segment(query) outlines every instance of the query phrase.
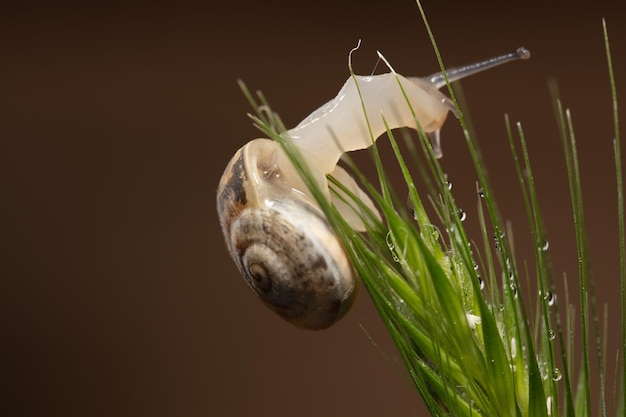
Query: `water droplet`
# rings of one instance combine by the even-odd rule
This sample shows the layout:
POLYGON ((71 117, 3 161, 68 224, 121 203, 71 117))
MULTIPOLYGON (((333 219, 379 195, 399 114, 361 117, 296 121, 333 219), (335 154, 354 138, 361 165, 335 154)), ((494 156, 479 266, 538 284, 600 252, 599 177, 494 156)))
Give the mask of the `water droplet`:
POLYGON ((501 239, 505 237, 505 232, 501 230, 500 231, 496 231, 493 235, 494 240, 497 242, 499 237, 501 239))
POLYGON ((557 382, 561 380, 562 379, 562 375, 561 371, 557 368, 554 368, 553 372, 552 370, 552 377, 553 381, 557 382))
POLYGON ((478 270, 479 269, 479 265, 478 264, 474 264, 473 266, 474 270, 478 270))
POLYGON ((279 179, 281 175, 280 176, 281 172, 280 169, 278 169, 277 165, 271 165, 273 166, 265 167, 262 171, 262 175, 263 179, 269 180, 273 178, 275 179, 279 179))
POLYGON ((478 281, 480 289, 483 290, 485 286, 485 283, 483 279, 479 276, 477 276, 478 281))
POLYGON ((548 332, 548 336, 549 340, 554 340, 556 336, 556 334, 553 330, 549 330, 548 332))
POLYGON ((514 284, 511 284, 510 287, 510 289, 514 298, 517 298, 518 293, 517 288, 514 284))
POLYGON ((544 300, 546 300, 548 304, 548 306, 553 306, 556 302, 556 294, 550 291, 549 291, 544 294, 544 300))
POLYGON ((515 272, 514 268, 512 268, 511 264, 510 259, 507 258, 506 261, 506 269, 508 278, 511 283, 515 282, 514 281, 515 276, 515 272))
POLYGON ((458 213, 460 221, 462 222, 466 220, 467 216, 466 212, 462 209, 458 209, 458 213))
POLYGON ((407 206, 410 214, 413 219, 417 220, 417 214, 414 206, 413 201, 409 195, 407 198, 407 206))
POLYGON ((549 242, 550 241, 547 240, 543 241, 543 242, 541 246, 541 250, 543 251, 547 251, 549 248, 549 242))
POLYGON ((546 407, 548 415, 551 415, 552 413, 552 403, 553 401, 552 396, 548 396, 546 399, 546 407))
POLYGON ((451 190, 453 186, 452 182, 449 181, 445 181, 445 185, 448 190, 451 190))
POLYGON ((394 254, 392 256, 393 261, 397 263, 400 263, 400 259, 394 254))
POLYGON ((478 189, 478 195, 480 198, 484 198, 485 197, 485 193, 482 187, 478 189))

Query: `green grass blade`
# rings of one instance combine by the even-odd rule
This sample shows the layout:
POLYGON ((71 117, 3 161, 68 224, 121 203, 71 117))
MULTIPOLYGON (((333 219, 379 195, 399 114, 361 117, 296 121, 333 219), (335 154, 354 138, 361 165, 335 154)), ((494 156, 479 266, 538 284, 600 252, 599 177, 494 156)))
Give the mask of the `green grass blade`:
POLYGON ((580 293, 579 301, 581 324, 581 336, 582 356, 581 373, 577 390, 577 415, 591 416, 590 369, 589 359, 588 302, 589 291, 588 286, 589 269, 585 233, 581 183, 575 135, 573 131, 573 124, 570 111, 562 109, 561 104, 557 101, 558 114, 562 142, 565 154, 569 186, 572 203, 574 227, 578 258, 579 289, 580 293))
POLYGON ((620 269, 621 303, 621 327, 622 333, 621 338, 622 358, 620 403, 619 401, 620 413, 622 416, 626 416, 626 244, 624 210, 624 200, 623 177, 619 123, 618 98, 610 48, 607 25, 605 19, 602 20, 608 71, 611 90, 612 107, 613 111, 614 135, 613 141, 616 172, 617 188, 617 208, 618 218, 620 269))

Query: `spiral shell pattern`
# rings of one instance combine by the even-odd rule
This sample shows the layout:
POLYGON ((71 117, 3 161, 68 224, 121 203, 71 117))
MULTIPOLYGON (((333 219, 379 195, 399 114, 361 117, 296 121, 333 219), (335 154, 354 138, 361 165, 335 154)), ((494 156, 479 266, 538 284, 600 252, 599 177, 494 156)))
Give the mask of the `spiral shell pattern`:
MULTIPOLYGON (((228 248, 235 263, 251 289, 262 299, 265 304, 285 319, 299 327, 307 329, 325 329, 345 315, 353 301, 357 287, 352 267, 342 246, 320 209, 301 198, 293 198, 279 183, 268 184, 267 167, 258 165, 257 158, 247 154, 253 150, 244 147, 229 164, 230 172, 224 174, 218 195, 218 209, 228 248)), ((280 175, 272 175, 271 182, 276 182, 280 175)))

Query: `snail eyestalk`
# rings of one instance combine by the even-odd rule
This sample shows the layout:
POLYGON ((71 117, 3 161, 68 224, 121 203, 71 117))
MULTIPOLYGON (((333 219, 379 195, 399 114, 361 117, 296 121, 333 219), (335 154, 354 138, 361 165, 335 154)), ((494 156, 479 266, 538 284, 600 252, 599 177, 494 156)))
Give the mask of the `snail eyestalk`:
MULTIPOLYGON (((446 69, 446 75, 450 83, 466 77, 502 64, 517 60, 526 60, 530 58, 530 51, 524 47, 520 47, 512 52, 464 66, 446 69)), ((427 77, 428 81, 438 89, 446 85, 446 81, 443 73, 439 72, 427 77)))

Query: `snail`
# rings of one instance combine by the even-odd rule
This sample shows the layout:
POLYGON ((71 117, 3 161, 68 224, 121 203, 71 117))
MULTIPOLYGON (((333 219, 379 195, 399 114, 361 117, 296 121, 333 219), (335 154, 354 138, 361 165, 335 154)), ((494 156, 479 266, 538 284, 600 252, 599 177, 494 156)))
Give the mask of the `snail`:
MULTIPOLYGON (((220 181, 217 193, 217 208, 228 251, 250 287, 266 305, 288 321, 303 329, 325 329, 341 319, 352 305, 359 284, 353 267, 340 241, 294 167, 279 144, 269 139, 254 139, 238 150, 228 164, 220 181)), ((364 232, 363 214, 330 192, 326 175, 331 175, 353 193, 374 213, 378 213, 373 203, 347 172, 337 165, 343 152, 367 148, 387 130, 382 115, 389 129, 402 127, 417 128, 416 119, 425 133, 429 135, 435 156, 442 157, 439 132, 450 110, 455 111, 452 101, 438 90, 447 83, 442 72, 424 78, 404 77, 392 70, 388 73, 369 76, 353 76, 346 81, 336 97, 313 112, 295 127, 282 133, 296 145, 322 191, 355 230, 364 232)), ((509 61, 528 58, 531 54, 524 48, 519 48, 514 52, 446 71, 448 80, 453 81, 509 61)))

